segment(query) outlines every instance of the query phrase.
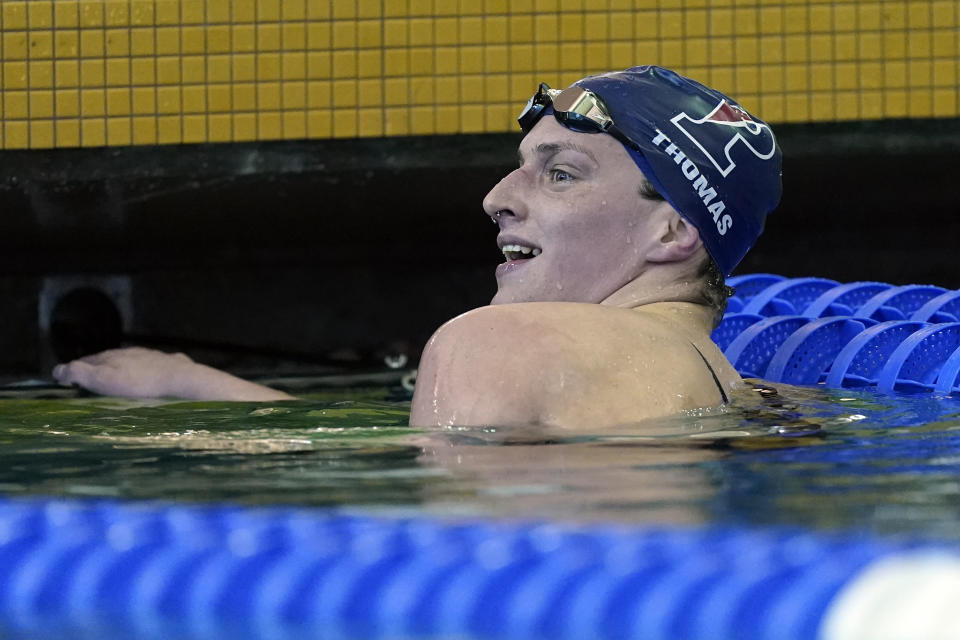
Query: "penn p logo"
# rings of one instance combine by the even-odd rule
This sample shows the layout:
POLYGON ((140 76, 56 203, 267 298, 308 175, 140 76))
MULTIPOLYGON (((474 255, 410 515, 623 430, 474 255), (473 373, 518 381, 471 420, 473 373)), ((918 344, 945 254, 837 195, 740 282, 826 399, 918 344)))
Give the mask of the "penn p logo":
POLYGON ((736 166, 736 157, 741 153, 750 153, 762 160, 768 160, 774 156, 776 149, 775 139, 769 127, 765 124, 754 121, 745 110, 722 99, 719 104, 707 115, 699 119, 692 118, 684 111, 672 118, 671 122, 699 148, 725 178, 736 166))

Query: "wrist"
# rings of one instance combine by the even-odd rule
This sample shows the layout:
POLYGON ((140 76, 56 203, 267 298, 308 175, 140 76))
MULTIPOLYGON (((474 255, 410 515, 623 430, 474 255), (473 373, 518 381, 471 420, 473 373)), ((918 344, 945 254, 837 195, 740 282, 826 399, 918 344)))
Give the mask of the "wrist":
POLYGON ((178 370, 176 375, 172 376, 174 383, 174 396, 196 400, 239 401, 271 401, 296 399, 288 394, 238 377, 206 365, 192 362, 183 362, 183 370, 178 370))

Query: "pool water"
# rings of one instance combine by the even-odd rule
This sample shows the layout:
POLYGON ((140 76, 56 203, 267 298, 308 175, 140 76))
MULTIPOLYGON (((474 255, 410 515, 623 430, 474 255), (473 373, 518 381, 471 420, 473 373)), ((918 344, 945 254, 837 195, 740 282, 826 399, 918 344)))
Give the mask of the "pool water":
POLYGON ((314 388, 292 403, 215 403, 140 401, 85 397, 8 397, 0 401, 0 493, 10 496, 30 495, 323 506, 374 513, 673 524, 720 523, 854 530, 960 539, 960 402, 954 399, 780 386, 745 390, 730 406, 597 431, 586 427, 580 430, 465 428, 426 431, 408 428, 409 394, 400 385, 314 388))

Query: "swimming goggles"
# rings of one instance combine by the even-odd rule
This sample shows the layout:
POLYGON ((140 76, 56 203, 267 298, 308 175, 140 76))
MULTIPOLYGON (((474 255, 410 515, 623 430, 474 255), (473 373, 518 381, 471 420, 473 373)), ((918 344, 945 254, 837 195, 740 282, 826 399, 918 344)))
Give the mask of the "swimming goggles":
POLYGON ((574 131, 585 133, 608 133, 628 147, 639 150, 639 146, 616 127, 607 107, 601 98, 591 91, 575 85, 564 90, 552 89, 545 83, 541 83, 537 92, 528 101, 518 120, 524 134, 528 133, 542 117, 547 107, 552 105, 554 115, 561 124, 574 131))

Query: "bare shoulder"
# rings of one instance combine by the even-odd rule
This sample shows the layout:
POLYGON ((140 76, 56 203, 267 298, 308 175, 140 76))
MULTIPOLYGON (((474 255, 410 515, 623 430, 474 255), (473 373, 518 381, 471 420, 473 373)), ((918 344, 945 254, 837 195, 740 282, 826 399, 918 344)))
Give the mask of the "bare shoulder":
POLYGON ((442 325, 430 339, 422 354, 411 412, 411 424, 416 426, 459 425, 497 425, 501 426, 539 423, 544 406, 550 401, 541 390, 565 384, 557 370, 569 368, 565 361, 574 344, 561 325, 543 317, 533 307, 538 305, 517 304, 482 307, 463 314, 442 325))
POLYGON ((709 369, 702 363, 705 356, 724 379, 728 374, 722 354, 701 348, 702 358, 688 332, 656 315, 592 304, 569 303, 528 303, 483 307, 458 316, 438 329, 423 352, 411 416, 411 425, 548 424, 566 426, 613 424, 673 413, 684 409, 720 404, 721 397, 709 369))

